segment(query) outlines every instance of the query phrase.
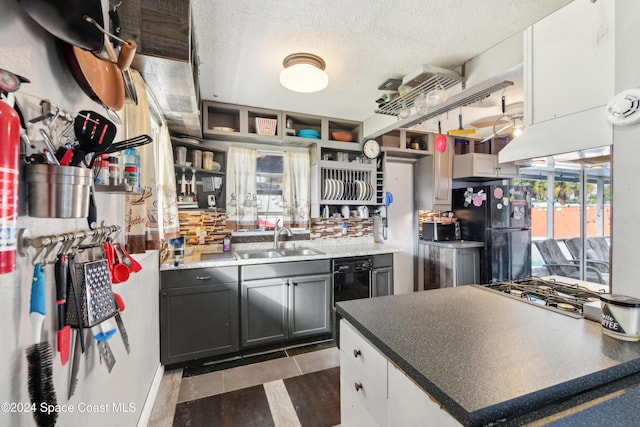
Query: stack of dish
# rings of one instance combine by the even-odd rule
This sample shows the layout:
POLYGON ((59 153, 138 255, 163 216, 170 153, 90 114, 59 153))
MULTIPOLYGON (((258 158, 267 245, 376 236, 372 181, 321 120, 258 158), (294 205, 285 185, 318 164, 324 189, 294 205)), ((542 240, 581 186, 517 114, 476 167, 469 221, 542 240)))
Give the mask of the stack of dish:
POLYGON ((336 179, 324 179, 322 195, 323 200, 353 200, 364 201, 371 200, 374 192, 373 185, 369 182, 360 180, 344 181, 336 179))
POLYGON ((306 138, 319 139, 320 137, 320 133, 318 130, 310 129, 302 129, 298 131, 297 136, 300 137, 306 138))

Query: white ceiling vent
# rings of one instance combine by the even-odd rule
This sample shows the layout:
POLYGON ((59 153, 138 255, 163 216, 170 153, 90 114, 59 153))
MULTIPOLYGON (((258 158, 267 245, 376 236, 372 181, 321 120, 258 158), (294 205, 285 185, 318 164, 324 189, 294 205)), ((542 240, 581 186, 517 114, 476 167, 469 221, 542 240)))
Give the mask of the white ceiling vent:
POLYGON ((614 96, 609 102, 606 109, 609 122, 614 125, 623 126, 629 126, 640 122, 640 88, 633 88, 621 92, 614 96))

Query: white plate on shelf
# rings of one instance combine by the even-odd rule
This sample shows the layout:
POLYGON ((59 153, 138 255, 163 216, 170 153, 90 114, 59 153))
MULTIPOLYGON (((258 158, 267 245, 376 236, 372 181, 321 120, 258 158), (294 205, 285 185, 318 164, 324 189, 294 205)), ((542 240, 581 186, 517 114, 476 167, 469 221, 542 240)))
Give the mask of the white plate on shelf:
POLYGON ((341 200, 343 196, 345 190, 344 186, 344 182, 342 181, 337 180, 338 190, 335 196, 336 201, 337 200, 341 200))
POLYGON ((333 179, 326 179, 326 187, 327 189, 326 194, 324 197, 325 200, 330 200, 332 196, 334 189, 333 179))

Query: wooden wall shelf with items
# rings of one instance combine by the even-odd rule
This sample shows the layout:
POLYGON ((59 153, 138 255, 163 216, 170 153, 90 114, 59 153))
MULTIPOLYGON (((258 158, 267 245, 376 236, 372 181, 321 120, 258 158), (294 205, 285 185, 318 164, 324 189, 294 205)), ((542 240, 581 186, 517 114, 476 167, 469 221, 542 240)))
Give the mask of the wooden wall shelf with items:
POLYGON ((324 141, 332 141, 348 143, 360 141, 362 130, 362 122, 331 118, 319 116, 289 112, 283 112, 283 117, 285 125, 284 138, 287 140, 301 140, 318 139, 324 141), (310 130, 320 133, 318 138, 306 138, 299 136, 310 130))
POLYGON ((419 130, 399 128, 377 137, 376 140, 382 145, 382 149, 388 156, 404 158, 418 158, 434 154, 434 144, 435 136, 433 133, 419 130))
POLYGON ((253 142, 282 145, 288 145, 308 147, 320 141, 330 142, 337 141, 347 143, 351 140, 357 143, 362 135, 362 122, 298 113, 207 101, 203 101, 202 110, 202 116, 203 136, 208 139, 236 142, 253 142), (267 119, 266 125, 273 125, 268 129, 261 129, 258 122, 263 119, 267 119))
POLYGON ((383 154, 376 159, 368 159, 364 155, 360 144, 350 143, 318 142, 311 150, 311 218, 320 218, 321 206, 345 205, 352 206, 372 206, 384 204, 384 193, 383 154))
POLYGON ((225 186, 225 172, 226 168, 225 161, 226 155, 224 151, 214 149, 196 139, 172 137, 172 143, 174 150, 174 165, 179 209, 188 209, 225 208, 224 190, 225 186))
POLYGON ((203 101, 202 110, 202 120, 203 136, 207 139, 246 142, 278 143, 282 141, 282 111, 207 101, 203 101))

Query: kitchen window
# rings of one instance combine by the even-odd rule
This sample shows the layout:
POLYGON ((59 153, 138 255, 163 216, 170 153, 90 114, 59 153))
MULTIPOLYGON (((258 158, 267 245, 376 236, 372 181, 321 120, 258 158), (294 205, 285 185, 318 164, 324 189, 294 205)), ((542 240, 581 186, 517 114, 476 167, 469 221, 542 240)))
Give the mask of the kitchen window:
POLYGON ((279 219, 283 224, 283 153, 266 153, 258 152, 256 162, 256 186, 257 202, 258 228, 265 229, 272 229, 279 219))
POLYGON ((232 230, 259 231, 272 230, 279 219, 284 226, 298 228, 309 228, 310 188, 310 169, 308 152, 276 152, 230 147, 228 153, 227 194, 228 225, 232 230))
MULTIPOLYGON (((594 282, 596 277, 603 284, 608 282, 612 203, 611 196, 611 174, 609 157, 610 153, 609 146, 599 149, 593 149, 594 153, 566 154, 563 159, 559 156, 535 160, 530 167, 521 168, 520 178, 516 180, 516 184, 530 185, 532 192, 532 240, 555 239, 566 258, 580 265, 581 277, 594 282), (600 272, 595 276, 591 270, 595 268, 600 272), (581 260, 581 248, 584 248, 584 259, 581 260)), ((545 263, 535 246, 532 249, 532 271, 542 268, 545 263)))

